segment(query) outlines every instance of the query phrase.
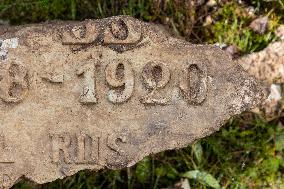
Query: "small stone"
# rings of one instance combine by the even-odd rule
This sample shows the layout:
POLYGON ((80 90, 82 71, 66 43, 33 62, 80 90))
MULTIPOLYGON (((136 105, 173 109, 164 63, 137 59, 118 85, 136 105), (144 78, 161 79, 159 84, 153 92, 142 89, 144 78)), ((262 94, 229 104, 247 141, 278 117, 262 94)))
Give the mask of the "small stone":
POLYGON ((254 17, 255 15, 255 8, 253 6, 249 6, 245 8, 247 12, 247 13, 250 17, 254 17))
POLYGON ((268 97, 261 106, 261 108, 267 119, 272 118, 280 114, 279 113, 281 112, 281 108, 280 101, 282 98, 282 90, 280 85, 278 84, 272 84, 270 88, 270 92, 271 91, 268 97))
POLYGON ((194 4, 194 6, 199 6, 204 5, 205 1, 206 0, 195 0, 197 1, 192 1, 194 4))
POLYGON ((241 5, 245 3, 241 0, 236 1, 239 2, 237 3, 241 5))
POLYGON ((282 96, 281 85, 277 84, 272 84, 271 86, 271 90, 269 91, 271 91, 267 99, 269 101, 273 101, 271 100, 278 101, 282 99, 282 96))
POLYGON ((251 22, 250 27, 252 30, 260 34, 264 34, 267 30, 268 28, 269 20, 267 16, 263 16, 265 17, 261 17, 256 19, 251 22))
POLYGON ((203 26, 208 26, 212 24, 213 23, 213 19, 212 19, 211 15, 208 15, 208 17, 207 15, 203 24, 203 26))
POLYGON ((188 180, 188 179, 183 178, 183 180, 182 178, 179 182, 175 183, 175 185, 171 187, 166 188, 169 189, 191 189, 190 184, 188 180))
POLYGON ((276 30, 275 32, 276 36, 280 38, 282 40, 284 40, 284 25, 280 25, 276 30))
POLYGON ((240 49, 235 45, 231 45, 225 48, 225 52, 233 59, 234 59, 240 56, 240 49))
POLYGON ((205 4, 209 7, 213 7, 217 5, 217 1, 215 0, 210 0, 205 4))
POLYGON ((221 49, 225 49, 228 45, 224 43, 216 43, 213 45, 221 49))

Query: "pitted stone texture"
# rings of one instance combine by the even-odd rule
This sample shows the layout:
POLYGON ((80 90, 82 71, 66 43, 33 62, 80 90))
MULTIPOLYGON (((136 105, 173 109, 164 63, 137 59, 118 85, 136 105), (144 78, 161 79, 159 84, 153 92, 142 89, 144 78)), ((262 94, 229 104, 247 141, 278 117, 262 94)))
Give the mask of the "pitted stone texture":
POLYGON ((7 28, 0 30, 1 40, 18 42, 4 48, 7 55, 0 60, 0 167, 0 188, 9 188, 23 176, 38 183, 45 183, 74 174, 83 169, 99 169, 108 168, 117 169, 133 165, 147 155, 165 150, 183 147, 218 130, 227 119, 257 105, 266 97, 266 90, 240 66, 231 61, 229 57, 219 49, 211 46, 192 45, 182 40, 173 38, 154 26, 129 17, 119 16, 100 20, 87 20, 83 22, 73 22, 33 25, 14 28, 7 28))

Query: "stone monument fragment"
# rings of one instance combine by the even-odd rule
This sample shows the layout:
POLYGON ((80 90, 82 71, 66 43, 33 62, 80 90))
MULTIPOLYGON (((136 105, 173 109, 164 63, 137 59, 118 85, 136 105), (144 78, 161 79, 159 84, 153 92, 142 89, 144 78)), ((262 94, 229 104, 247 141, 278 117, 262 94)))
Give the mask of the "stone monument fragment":
POLYGON ((231 117, 257 105, 266 97, 266 90, 262 85, 231 60, 218 48, 210 46, 193 45, 181 40, 170 37, 153 25, 141 22, 133 18, 125 16, 118 16, 99 20, 88 20, 80 22, 50 23, 0 29, 0 118, 0 188, 8 188, 23 177, 39 183, 45 183, 74 174, 80 170, 89 169, 96 170, 106 168, 117 169, 133 165, 147 155, 165 150, 184 147, 193 141, 217 131, 225 121, 231 117))

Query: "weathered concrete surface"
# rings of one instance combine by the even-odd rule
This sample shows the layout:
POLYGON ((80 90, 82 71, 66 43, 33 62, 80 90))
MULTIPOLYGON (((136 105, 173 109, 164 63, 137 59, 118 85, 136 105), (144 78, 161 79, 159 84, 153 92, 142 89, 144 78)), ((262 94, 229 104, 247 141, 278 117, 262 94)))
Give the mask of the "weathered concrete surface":
POLYGON ((0 81, 0 188, 9 188, 23 176, 38 183, 44 183, 73 174, 82 169, 102 169, 106 167, 116 169, 132 165, 147 155, 164 150, 184 147, 195 140, 208 135, 219 129, 225 121, 231 117, 257 105, 266 97, 266 90, 252 77, 245 72, 242 67, 236 64, 220 49, 210 46, 200 46, 192 45, 182 40, 173 38, 153 26, 128 17, 121 16, 98 20, 89 20, 82 22, 58 23, 26 26, 24 27, 0 29, 1 40, 0 81))

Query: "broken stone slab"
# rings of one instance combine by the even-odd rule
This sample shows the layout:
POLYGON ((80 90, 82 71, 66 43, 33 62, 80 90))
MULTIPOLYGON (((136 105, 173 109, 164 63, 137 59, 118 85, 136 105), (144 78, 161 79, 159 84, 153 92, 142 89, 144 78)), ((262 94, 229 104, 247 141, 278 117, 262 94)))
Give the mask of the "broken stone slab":
POLYGON ((230 117, 256 106, 266 98, 266 89, 253 77, 248 75, 240 65, 234 63, 222 50, 212 46, 193 45, 179 39, 172 38, 153 25, 125 16, 118 16, 99 20, 88 20, 81 22, 63 22, 15 27, 0 29, 1 42, 0 79, 0 188, 8 188, 24 177, 40 184, 68 176, 85 169, 97 170, 105 168, 118 169, 133 165, 147 155, 165 150, 183 147, 218 130, 230 117))

